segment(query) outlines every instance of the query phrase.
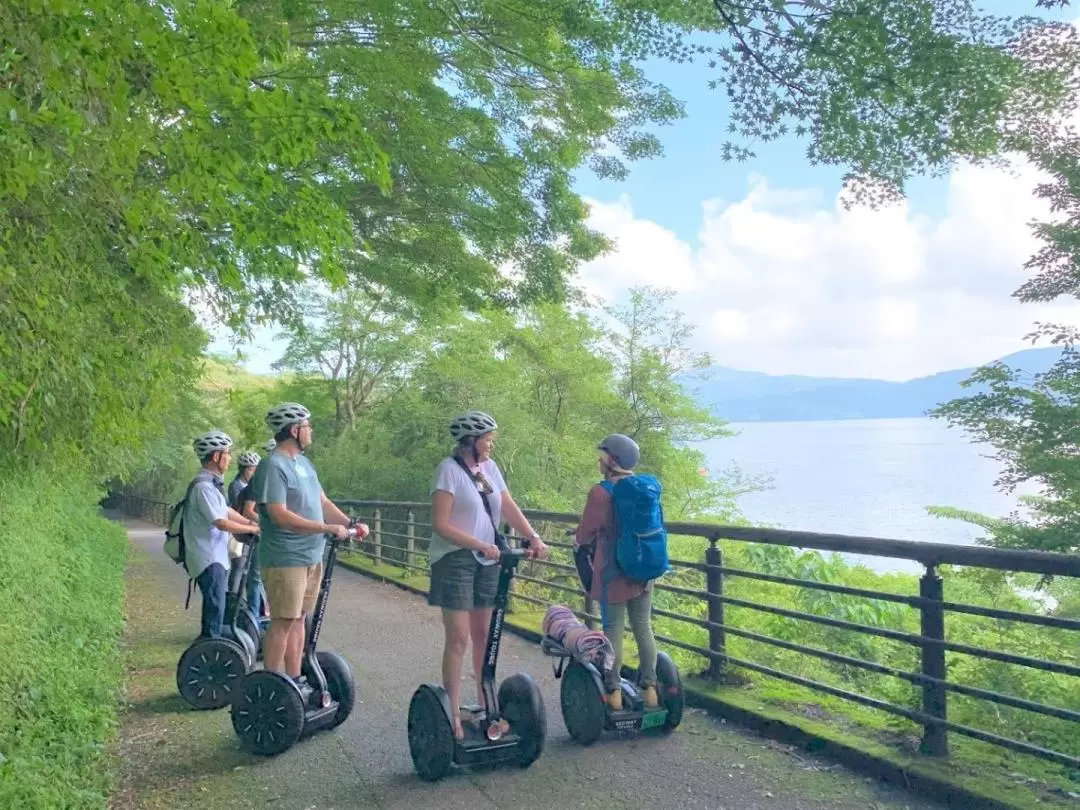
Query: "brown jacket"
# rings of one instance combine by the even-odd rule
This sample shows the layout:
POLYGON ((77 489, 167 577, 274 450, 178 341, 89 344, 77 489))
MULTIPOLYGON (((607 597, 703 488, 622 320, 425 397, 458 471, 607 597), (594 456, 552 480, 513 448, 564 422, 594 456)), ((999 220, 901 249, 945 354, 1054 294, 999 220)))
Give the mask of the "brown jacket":
MULTIPOLYGON (((593 577, 591 597, 599 602, 603 599, 604 570, 614 565, 615 523, 611 495, 598 483, 590 489, 585 507, 576 531, 575 545, 588 545, 595 542, 595 553, 593 559, 593 577)), ((631 580, 620 573, 607 585, 607 604, 623 604, 645 592, 648 583, 631 580)))

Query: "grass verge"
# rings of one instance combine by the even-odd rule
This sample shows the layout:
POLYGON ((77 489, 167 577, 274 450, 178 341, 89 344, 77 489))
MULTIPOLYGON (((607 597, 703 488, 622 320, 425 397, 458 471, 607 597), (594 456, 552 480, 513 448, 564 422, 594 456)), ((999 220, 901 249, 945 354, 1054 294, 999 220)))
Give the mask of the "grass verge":
POLYGON ((126 575, 125 612, 128 618, 123 644, 124 691, 120 730, 112 756, 119 775, 109 806, 114 810, 161 810, 180 807, 242 808, 261 807, 279 799, 273 783, 236 773, 260 761, 245 753, 236 743, 227 709, 216 711, 193 711, 180 698, 174 680, 179 655, 198 633, 198 595, 193 596, 191 612, 183 610, 182 577, 174 575, 142 548, 132 545, 126 575))
POLYGON ((4 607, 4 621, 0 623, 0 789, 0 808, 103 808, 111 784, 109 768, 104 767, 104 750, 114 734, 121 670, 117 653, 122 629, 123 570, 127 546, 123 530, 98 515, 99 493, 76 476, 40 473, 0 478, 0 538, 0 602, 4 607))

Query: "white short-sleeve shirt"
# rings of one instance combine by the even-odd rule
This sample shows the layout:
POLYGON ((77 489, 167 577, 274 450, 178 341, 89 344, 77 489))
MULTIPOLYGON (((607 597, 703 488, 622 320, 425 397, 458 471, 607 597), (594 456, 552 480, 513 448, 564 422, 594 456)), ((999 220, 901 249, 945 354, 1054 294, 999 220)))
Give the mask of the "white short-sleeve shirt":
MULTIPOLYGON (((441 461, 436 469, 430 494, 438 490, 449 492, 453 497, 449 521, 452 526, 484 543, 495 545, 495 535, 491 520, 485 510, 477 484, 452 456, 441 461)), ((494 490, 487 497, 496 524, 500 523, 502 492, 507 488, 500 470, 493 460, 489 459, 481 463, 480 469, 494 490)), ((433 530, 429 550, 430 564, 434 564, 443 556, 462 547, 445 539, 433 530)), ((494 561, 480 559, 486 564, 494 564, 494 561)))

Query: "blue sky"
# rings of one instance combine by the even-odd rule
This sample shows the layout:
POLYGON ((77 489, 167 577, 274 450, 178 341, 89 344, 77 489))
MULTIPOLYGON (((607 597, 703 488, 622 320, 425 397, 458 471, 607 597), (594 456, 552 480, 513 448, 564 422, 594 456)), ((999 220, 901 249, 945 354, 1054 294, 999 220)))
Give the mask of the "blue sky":
MULTIPOLYGON (((648 76, 667 85, 686 105, 685 118, 655 130, 664 147, 664 156, 632 164, 630 176, 623 182, 598 180, 589 170, 579 171, 577 189, 593 206, 593 225, 616 240, 616 252, 583 268, 580 281, 589 292, 609 300, 620 298, 631 284, 669 285, 677 291, 676 304, 696 327, 695 348, 709 352, 717 364, 767 372, 905 379, 946 369, 979 364, 1025 347, 1022 337, 1036 320, 1070 321, 1076 307, 1020 305, 1009 296, 1024 279, 1023 262, 1035 249, 1027 223, 1045 213, 1030 193, 1036 179, 1031 173, 1011 178, 999 172, 963 167, 948 178, 914 178, 905 204, 882 212, 841 213, 836 202, 843 168, 811 167, 805 159, 805 142, 793 137, 759 148, 757 158, 743 163, 723 163, 720 154, 728 118, 724 95, 706 85, 716 75, 701 57, 694 65, 648 64, 648 76)), ((247 367, 264 373, 281 350, 270 341, 271 330, 259 330, 247 367)), ((995 13, 1034 11, 1034 0, 995 0, 984 7, 995 13)), ((212 348, 228 351, 228 341, 218 340, 212 348)), ((1071 19, 1075 12, 1054 16, 1071 19)))

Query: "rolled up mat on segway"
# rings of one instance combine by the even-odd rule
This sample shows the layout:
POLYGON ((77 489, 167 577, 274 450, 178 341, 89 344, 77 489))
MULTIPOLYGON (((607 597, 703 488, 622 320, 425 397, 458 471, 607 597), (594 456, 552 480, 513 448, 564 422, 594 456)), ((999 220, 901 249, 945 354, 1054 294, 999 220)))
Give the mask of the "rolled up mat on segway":
POLYGON ((562 605, 551 605, 546 612, 542 625, 543 634, 563 646, 580 663, 593 663, 604 671, 609 670, 614 662, 614 652, 611 642, 602 631, 591 629, 580 620, 569 607, 562 605))

